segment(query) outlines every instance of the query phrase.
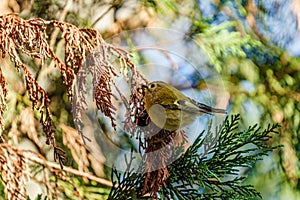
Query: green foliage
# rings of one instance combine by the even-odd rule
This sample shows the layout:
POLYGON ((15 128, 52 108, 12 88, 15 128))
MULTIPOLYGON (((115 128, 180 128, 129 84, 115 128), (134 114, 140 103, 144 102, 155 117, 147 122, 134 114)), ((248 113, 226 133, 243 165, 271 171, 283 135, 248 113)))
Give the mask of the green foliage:
MULTIPOLYGON (((0 181, 0 194, 4 194, 5 185, 4 185, 2 181, 0 181)), ((0 200, 4 200, 5 199, 4 195, 0 195, 0 200)))
MULTIPOLYGON (((203 51, 206 55, 207 60, 208 58, 208 63, 212 65, 219 72, 223 71, 223 65, 228 59, 235 58, 237 59, 246 58, 247 54, 246 55, 245 49, 253 48, 262 44, 258 41, 253 39, 248 35, 242 36, 240 32, 234 30, 237 25, 236 22, 228 21, 229 22, 224 22, 218 25, 213 24, 211 25, 207 25, 205 28, 201 27, 201 32, 197 34, 193 37, 199 46, 203 51)), ((198 22, 197 25, 202 23, 198 22)))
MULTIPOLYGON (((222 125, 218 127, 213 134, 210 125, 207 132, 203 131, 197 138, 193 145, 189 149, 167 168, 170 174, 166 187, 162 187, 159 193, 161 199, 247 199, 257 197, 261 198, 260 194, 250 185, 244 185, 243 182, 246 177, 241 170, 253 167, 256 161, 267 155, 271 151, 278 147, 270 147, 265 143, 272 138, 271 133, 279 133, 275 130, 280 126, 278 124, 270 125, 264 130, 256 125, 250 127, 242 132, 238 130, 239 115, 234 115, 231 119, 227 118, 222 125)), ((143 183, 144 176, 142 172, 143 166, 136 172, 131 169, 131 164, 134 157, 131 157, 127 163, 127 171, 122 175, 114 169, 113 173, 116 177, 113 187, 108 199, 138 199, 143 183)), ((178 151, 174 151, 174 156, 178 156, 178 151)))
POLYGON ((121 199, 138 199, 139 194, 142 190, 142 184, 144 179, 144 175, 141 173, 137 172, 132 169, 132 162, 135 158, 132 152, 131 152, 129 160, 125 155, 125 162, 127 166, 125 171, 124 174, 119 173, 114 167, 112 170, 111 178, 112 180, 116 179, 117 180, 113 181, 113 186, 111 190, 109 195, 108 200, 121 199))
POLYGON ((56 14, 59 10, 57 2, 52 0, 42 0, 44 1, 39 0, 35 0, 34 2, 33 0, 33 6, 32 4, 31 11, 32 15, 40 17, 44 19, 49 20, 53 19, 53 16, 55 12, 56 14))
MULTIPOLYGON (((280 184, 287 181, 291 183, 291 191, 299 187, 299 166, 300 138, 299 134, 300 130, 299 83, 300 79, 299 56, 292 56, 285 48, 295 41, 296 36, 298 33, 297 25, 298 1, 248 1, 226 0, 215 3, 207 3, 211 8, 203 7, 201 11, 204 12, 210 10, 209 14, 203 14, 197 21, 193 20, 191 31, 191 36, 196 38, 207 57, 208 63, 222 74, 227 89, 230 94, 230 99, 232 103, 232 113, 240 113, 243 117, 243 122, 242 126, 246 127, 250 124, 257 123, 273 122, 282 124, 280 129, 281 135, 276 137, 274 141, 282 143, 284 147, 280 153, 272 155, 277 164, 270 166, 275 171, 282 171, 278 168, 282 168, 286 176, 280 176, 278 188, 283 188, 280 184), (222 26, 222 31, 217 32, 209 31, 211 27, 222 26), (226 24, 230 24, 230 26, 224 26, 226 24), (247 83, 246 88, 243 83, 247 83)), ((264 174, 257 172, 256 176, 262 178, 264 174)), ((200 1, 199 5, 204 4, 204 1, 200 1)), ((189 17, 193 19, 193 14, 189 17)))
MULTIPOLYGON (((187 32, 189 36, 197 41, 205 56, 204 60, 221 74, 229 94, 233 113, 239 113, 243 116, 241 126, 246 127, 254 121, 259 123, 276 122, 283 124, 280 130, 281 134, 275 137, 277 142, 284 142, 285 148, 281 149, 279 158, 275 153, 273 163, 260 168, 270 167, 276 172, 281 164, 286 176, 275 176, 276 183, 280 184, 284 181, 294 181, 295 191, 299 188, 299 167, 300 147, 300 120, 299 87, 300 77, 299 58, 289 56, 286 51, 275 45, 269 38, 265 38, 254 29, 265 16, 269 17, 276 10, 276 16, 280 16, 279 9, 283 1, 274 1, 269 10, 260 5, 254 7, 260 14, 255 13, 248 10, 246 4, 253 1, 224 0, 220 1, 210 1, 215 9, 211 9, 206 17, 198 4, 209 1, 178 1, 139 0, 153 15, 162 17, 166 24, 174 25, 177 19, 187 18, 191 26, 187 32), (259 115, 255 114, 253 107, 248 108, 251 112, 247 112, 245 103, 252 102, 254 106, 260 110, 259 115), (241 87, 241 81, 247 81, 253 87, 251 91, 241 87), (249 16, 257 20, 252 22, 255 26, 251 27, 249 16)), ((240 174, 239 166, 251 167, 257 159, 266 154, 268 150, 266 143, 250 144, 246 141, 256 141, 253 135, 265 133, 256 126, 252 126, 242 132, 227 129, 231 134, 222 135, 226 124, 219 129, 215 132, 220 136, 214 136, 209 129, 204 140, 200 136, 195 144, 186 152, 185 156, 169 166, 170 178, 167 188, 161 189, 161 196, 169 197, 171 193, 177 197, 190 195, 190 198, 207 198, 236 199, 247 199, 251 196, 259 196, 252 187, 238 184, 244 179, 229 179, 240 174), (179 168, 183 162, 187 162, 195 168, 179 168), (177 170, 186 170, 179 180, 177 170), (190 188, 182 189, 185 182, 190 183, 190 188), (192 173, 188 174, 187 169, 193 169, 192 173), (204 146, 210 147, 204 152, 204 146), (260 145, 261 149, 253 150, 260 145), (213 143, 214 138, 219 143, 213 143), (194 146, 198 144, 198 149, 194 146), (190 189, 195 187, 195 191, 190 189)), ((111 191, 110 198, 122 199, 137 198, 136 192, 142 190, 143 175, 129 170, 123 176, 113 169, 113 171, 117 178, 115 187, 111 191)), ((29 18, 36 16, 46 19, 59 19, 65 3, 51 0, 43 1, 33 1, 29 18)), ((7 110, 5 114, 9 122, 17 118, 23 107, 28 106, 28 99, 23 94, 10 90, 7 110)), ((58 100, 52 108, 54 123, 67 122, 71 123, 72 119, 66 116, 62 118, 62 113, 69 113, 69 105, 65 102, 61 102, 62 88, 51 88, 51 97, 58 100)), ((93 21, 89 18, 84 19, 78 14, 87 12, 81 4, 76 4, 79 10, 69 10, 64 20, 76 25, 89 26, 93 21)), ((252 179, 265 189, 266 176, 271 179, 273 175, 268 173, 262 174, 254 170, 257 174, 252 179)), ((16 78, 7 78, 10 86, 14 86, 21 91, 20 76, 16 78)), ((30 65, 35 71, 41 68, 31 61, 30 65)), ((88 186, 81 180, 77 184, 89 190, 88 186)), ((0 184, 0 193, 4 191, 3 184, 0 184)), ((265 131, 270 131, 273 127, 268 127, 265 131)), ((270 139, 261 135, 261 139, 270 139)), ((57 143, 62 143, 59 136, 57 143)), ((265 22, 264 26, 267 32, 267 26, 265 22)), ((293 4, 290 8, 297 8, 293 4)), ((135 21, 134 17, 128 21, 135 21)), ((51 85, 55 85, 56 78, 51 85)), ((91 186, 90 191, 96 188, 91 186)), ((87 11, 92 15, 95 13, 87 11)), ((50 71, 53 77, 54 72, 50 71)), ((274 188, 270 188, 272 193, 274 188)))

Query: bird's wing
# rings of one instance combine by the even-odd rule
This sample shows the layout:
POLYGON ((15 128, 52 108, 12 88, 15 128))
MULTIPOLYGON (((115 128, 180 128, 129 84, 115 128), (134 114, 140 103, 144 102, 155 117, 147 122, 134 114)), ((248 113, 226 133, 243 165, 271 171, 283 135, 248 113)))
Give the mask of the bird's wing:
POLYGON ((216 113, 220 113, 225 114, 227 113, 226 110, 222 109, 214 108, 209 106, 202 103, 200 103, 192 99, 188 99, 190 100, 180 100, 176 101, 172 104, 159 104, 162 106, 167 109, 176 110, 180 110, 191 113, 198 113, 200 112, 209 114, 216 113))
POLYGON ((199 108, 197 106, 190 102, 185 100, 178 100, 171 104, 165 104, 161 103, 160 105, 167 109, 174 110, 180 110, 191 113, 199 113, 199 108))
POLYGON ((160 105, 167 109, 174 110, 181 110, 182 108, 181 109, 180 105, 173 103, 175 104, 158 104, 160 105))

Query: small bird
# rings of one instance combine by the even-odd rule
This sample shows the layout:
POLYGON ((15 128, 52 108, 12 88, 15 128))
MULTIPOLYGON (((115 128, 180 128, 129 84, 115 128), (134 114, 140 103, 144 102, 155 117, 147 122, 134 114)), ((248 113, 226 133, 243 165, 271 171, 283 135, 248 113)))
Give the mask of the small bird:
POLYGON ((162 129, 173 131, 177 130, 180 128, 188 125, 194 121, 196 117, 205 114, 219 113, 226 114, 226 110, 214 108, 198 102, 186 96, 176 88, 164 82, 160 81, 155 81, 145 85, 141 85, 144 92, 145 104, 145 108, 152 122, 157 126, 162 129))

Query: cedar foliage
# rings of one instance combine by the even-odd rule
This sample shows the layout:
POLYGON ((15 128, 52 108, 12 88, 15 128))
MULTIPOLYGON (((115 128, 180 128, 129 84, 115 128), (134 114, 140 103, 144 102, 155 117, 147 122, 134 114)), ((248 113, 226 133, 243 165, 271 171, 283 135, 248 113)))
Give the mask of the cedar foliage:
MULTIPOLYGON (((59 69, 70 100, 76 107, 73 111, 75 115, 76 127, 84 142, 87 138, 82 133, 80 111, 86 108, 84 96, 80 94, 85 92, 84 87, 78 89, 79 94, 75 95, 78 99, 72 99, 72 85, 76 77, 83 86, 85 81, 85 75, 80 67, 86 59, 92 64, 90 70, 95 76, 94 87, 95 101, 99 110, 111 119, 111 124, 114 128, 114 106, 111 102, 111 78, 117 74, 114 67, 110 62, 110 56, 116 56, 121 62, 121 68, 132 71, 131 82, 131 96, 129 102, 123 99, 127 107, 126 127, 129 132, 140 140, 142 148, 149 151, 171 143, 175 136, 182 133, 161 132, 158 138, 150 137, 141 142, 142 134, 151 135, 151 131, 146 133, 141 130, 136 130, 134 126, 145 121, 143 109, 143 97, 139 89, 139 85, 148 82, 134 67, 130 60, 130 54, 122 49, 111 46, 104 41, 99 32, 88 28, 79 28, 70 24, 53 20, 48 21, 40 19, 24 20, 14 15, 6 15, 1 17, 0 29, 2 33, 0 37, 0 48, 2 57, 9 56, 19 71, 23 72, 26 88, 34 109, 40 112, 40 122, 47 139, 47 144, 51 144, 54 149, 55 157, 59 162, 61 167, 66 160, 65 152, 55 142, 55 131, 51 117, 51 113, 49 109, 50 101, 46 92, 35 79, 29 68, 22 59, 23 54, 38 59, 41 63, 40 68, 51 59, 59 69), (58 28, 65 40, 65 56, 64 60, 55 55, 48 43, 46 28, 58 28), (156 145, 160 138, 164 139, 162 144, 156 145), (95 51, 95 46, 100 48, 95 51), (95 56, 88 57, 91 53, 95 56)), ((129 169, 133 157, 128 159, 128 169, 123 176, 114 170, 117 180, 112 188, 109 199, 140 198, 148 192, 152 198, 175 198, 206 199, 213 198, 228 199, 256 197, 261 197, 251 186, 241 184, 245 177, 237 178, 238 170, 234 167, 252 167, 254 162, 273 148, 266 146, 264 142, 270 139, 269 133, 276 132, 277 125, 271 126, 262 131, 256 126, 251 127, 243 132, 237 132, 238 116, 233 116, 231 120, 227 119, 221 127, 215 131, 217 138, 209 128, 204 138, 204 131, 199 136, 195 143, 175 162, 167 166, 162 159, 163 168, 153 172, 143 173, 151 160, 140 167, 141 173, 135 173, 129 169), (239 148, 250 143, 255 143, 253 149, 242 150, 239 148), (199 149, 209 146, 204 152, 199 153, 199 149), (228 175, 232 175, 236 177, 228 180, 228 175), (213 156, 208 158, 209 153, 213 156)), ((4 167, 3 173, 19 181, 10 183, 7 179, 1 178, 5 185, 9 184, 13 190, 5 190, 7 197, 14 199, 25 199, 26 191, 22 188, 24 184, 17 185, 17 182, 24 183, 22 177, 27 176, 34 178, 33 173, 27 173, 27 165, 31 158, 13 147, 1 145, 1 155, 5 155, 3 161, 14 168, 4 167)), ((217 70, 221 70, 221 62, 222 52, 233 52, 238 57, 247 57, 242 46, 250 41, 247 37, 240 41, 237 32, 220 31, 229 24, 225 24, 216 28, 212 26, 211 30, 207 27, 207 31, 197 37, 208 38, 204 45, 209 45, 220 32, 224 34, 219 37, 231 36, 231 42, 222 46, 215 44, 215 51, 205 51, 213 58, 210 62, 216 66, 217 70)), ((82 199, 84 198, 73 182, 65 173, 50 165, 43 158, 39 160, 31 160, 49 169, 56 177, 55 183, 62 181, 69 182, 73 189, 73 195, 82 199)), ((0 117, 2 117, 5 105, 5 100, 7 93, 5 78, 1 72, 0 76, 1 90, 1 97, 0 117)), ((58 187, 57 192, 45 179, 43 183, 47 186, 49 196, 58 196, 60 191, 65 191, 64 187, 58 187)), ((169 156, 178 156, 181 148, 175 145, 176 148, 169 152, 165 158, 169 156)), ((4 125, 2 120, 0 125, 4 125)))
MULTIPOLYGON (((94 63, 93 67, 96 81, 94 83, 94 97, 97 107, 107 116, 111 119, 112 125, 114 125, 114 108, 111 102, 111 78, 116 75, 114 68, 110 62, 110 58, 115 55, 120 61, 121 67, 133 69, 133 65, 129 59, 130 55, 127 51, 112 46, 104 41, 99 32, 93 29, 85 28, 78 28, 71 24, 54 20, 47 21, 39 18, 35 19, 25 20, 14 14, 8 14, 0 17, 0 54, 2 58, 9 57, 14 64, 16 69, 24 76, 25 86, 29 99, 32 103, 32 109, 40 113, 39 117, 41 126, 46 138, 46 144, 51 145, 54 150, 54 159, 59 163, 62 170, 67 158, 64 150, 56 144, 55 133, 55 129, 50 108, 50 99, 47 93, 39 84, 32 73, 30 67, 27 66, 23 60, 28 56, 37 60, 41 69, 51 62, 59 69, 63 82, 67 89, 66 92, 70 101, 73 102, 73 108, 74 120, 78 126, 76 127, 82 138, 79 147, 84 146, 83 142, 87 139, 82 132, 80 111, 86 109, 86 102, 83 95, 77 94, 75 99, 73 99, 73 87, 75 76, 83 86, 85 79, 85 75, 81 73, 80 68, 83 63, 86 59, 94 63), (58 57, 50 46, 48 41, 47 28, 53 30, 56 28, 61 31, 61 37, 65 40, 64 50, 65 54, 63 60, 58 57), (88 57, 91 54, 96 56, 88 57)), ((5 138, 1 135, 2 164, 1 165, 2 172, 1 174, 3 183, 8 186, 4 189, 8 199, 25 199, 26 193, 23 182, 25 177, 34 178, 34 173, 29 172, 28 167, 29 162, 34 162, 45 168, 49 168, 51 173, 58 177, 53 181, 57 184, 61 179, 73 187, 73 195, 83 198, 70 179, 65 173, 50 165, 38 154, 41 159, 36 160, 9 145, 5 144, 5 138), (12 183, 11 180, 17 180, 12 183), (11 151, 15 153, 7 153, 11 151)), ((0 79, 1 85, 0 90, 1 100, 0 114, 3 114, 7 95, 6 80, 1 72, 0 79)), ((56 191, 48 177, 41 182, 46 186, 49 195, 58 195, 63 188, 59 187, 56 191)), ((4 123, 2 115, 0 117, 0 124, 4 129, 4 123)), ((87 173, 84 177, 91 180, 92 176, 87 173)), ((79 92, 84 93, 85 89, 79 88, 79 92)), ((44 173, 45 177, 50 174, 44 173)), ((80 172, 73 171, 75 174, 80 172)))
POLYGON ((145 163, 139 166, 137 170, 133 170, 131 164, 135 157, 126 158, 127 168, 124 175, 114 169, 112 179, 114 180, 112 189, 108 199, 141 199, 145 198, 174 199, 250 199, 255 197, 261 198, 260 194, 250 185, 244 185, 243 182, 246 178, 241 171, 244 168, 251 168, 259 160, 264 156, 277 147, 269 147, 265 142, 271 139, 271 135, 277 133, 278 124, 270 125, 265 129, 263 129, 257 125, 252 126, 243 131, 239 131, 238 124, 240 120, 240 115, 234 115, 229 118, 228 116, 222 124, 213 131, 210 126, 206 131, 201 132, 192 146, 190 146, 184 154, 180 155, 182 148, 178 147, 174 147, 172 157, 179 158, 166 167, 169 174, 168 178, 163 185, 158 175, 154 179, 148 186, 158 190, 149 192, 148 196, 143 193, 146 176, 144 172, 145 168, 145 163))

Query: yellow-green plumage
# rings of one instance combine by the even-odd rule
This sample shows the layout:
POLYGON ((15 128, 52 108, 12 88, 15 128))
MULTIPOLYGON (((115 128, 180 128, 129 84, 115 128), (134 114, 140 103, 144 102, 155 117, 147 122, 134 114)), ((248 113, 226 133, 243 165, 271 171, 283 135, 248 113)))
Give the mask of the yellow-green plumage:
POLYGON ((196 116, 202 115, 204 113, 226 113, 226 111, 221 109, 216 109, 201 103, 195 101, 187 97, 182 93, 178 90, 172 86, 166 83, 160 81, 151 82, 148 86, 143 86, 145 94, 145 104, 146 110, 149 115, 151 120, 154 124, 160 128, 167 130, 173 131, 178 129, 189 124, 194 121, 196 116))

